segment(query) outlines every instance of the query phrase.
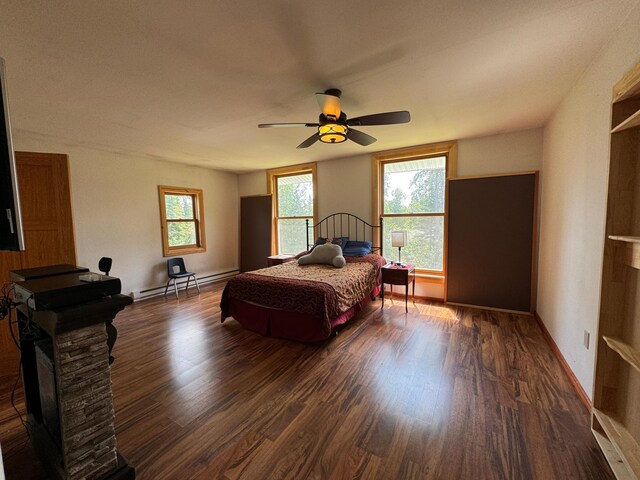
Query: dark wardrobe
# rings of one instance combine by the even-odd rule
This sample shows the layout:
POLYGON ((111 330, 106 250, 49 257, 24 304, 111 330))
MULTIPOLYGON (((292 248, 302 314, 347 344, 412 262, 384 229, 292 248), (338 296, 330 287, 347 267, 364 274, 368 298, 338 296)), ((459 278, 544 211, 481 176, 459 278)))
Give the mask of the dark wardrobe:
POLYGON ((240 271, 244 272, 267 267, 267 258, 271 255, 272 215, 272 195, 259 195, 257 196, 251 196, 241 197, 240 202, 240 271))
POLYGON ((448 233, 446 302, 505 310, 533 313, 535 305, 537 250, 537 196, 538 171, 492 176, 449 179, 448 200, 448 233))

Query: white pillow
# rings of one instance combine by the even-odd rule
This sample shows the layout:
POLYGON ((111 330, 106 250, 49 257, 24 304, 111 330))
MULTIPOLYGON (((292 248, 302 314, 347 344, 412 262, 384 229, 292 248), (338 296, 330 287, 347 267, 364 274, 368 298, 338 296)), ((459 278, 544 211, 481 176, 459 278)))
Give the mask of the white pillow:
POLYGON ((302 256, 298 260, 298 265, 319 264, 323 264, 332 265, 337 268, 341 268, 346 264, 346 260, 342 255, 342 250, 339 245, 328 243, 316 246, 310 254, 302 256))

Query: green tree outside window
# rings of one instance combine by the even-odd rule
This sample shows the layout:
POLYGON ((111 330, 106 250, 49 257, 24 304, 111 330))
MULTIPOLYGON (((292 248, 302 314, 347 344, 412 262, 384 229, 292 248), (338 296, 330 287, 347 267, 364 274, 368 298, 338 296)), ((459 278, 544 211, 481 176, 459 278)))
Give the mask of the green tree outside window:
POLYGON ((163 255, 167 256, 180 255, 206 251, 206 245, 204 227, 204 209, 203 190, 184 187, 158 186, 161 214, 163 255))
POLYGON ((311 172, 294 175, 282 176, 277 178, 277 230, 279 250, 279 254, 296 254, 307 249, 306 240, 305 219, 313 220, 313 181, 311 172))
POLYGON ((407 231, 407 245, 402 248, 402 260, 413 263, 419 268, 439 272, 443 270, 444 244, 444 219, 446 172, 446 157, 440 156, 415 160, 385 163, 383 167, 383 189, 384 197, 383 206, 384 228, 383 248, 387 258, 397 260, 398 249, 391 247, 391 231, 407 231))

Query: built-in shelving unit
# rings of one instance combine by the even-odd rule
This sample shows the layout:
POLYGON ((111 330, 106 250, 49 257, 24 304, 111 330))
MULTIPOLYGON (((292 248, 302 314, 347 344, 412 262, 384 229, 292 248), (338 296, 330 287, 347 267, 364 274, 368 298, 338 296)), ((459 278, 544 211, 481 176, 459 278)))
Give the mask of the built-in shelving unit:
POLYGON ((593 434, 618 479, 640 479, 640 411, 637 407, 640 403, 640 271, 640 181, 640 64, 625 76, 614 88, 611 123, 612 127, 606 228, 601 293, 601 297, 592 419, 593 434))

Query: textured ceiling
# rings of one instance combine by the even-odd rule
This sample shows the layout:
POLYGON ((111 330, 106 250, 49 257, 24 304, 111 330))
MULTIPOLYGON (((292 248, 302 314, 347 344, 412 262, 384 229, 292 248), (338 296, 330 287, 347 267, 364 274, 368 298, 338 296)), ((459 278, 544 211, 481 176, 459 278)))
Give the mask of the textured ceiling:
POLYGON ((135 156, 149 157, 238 172, 347 156, 404 146, 477 136, 541 126, 638 0, 443 0, 316 2, 298 1, 129 1, 0 1, 0 56, 5 58, 14 136, 34 136, 71 146, 78 145, 135 156), (316 144, 303 151, 294 147, 314 132, 311 128, 257 129, 258 122, 316 122, 319 111, 313 93, 331 87, 343 90, 342 108, 351 117, 392 110, 410 110, 413 122, 405 125, 360 128, 380 140, 367 148, 351 142, 337 145, 316 144))

